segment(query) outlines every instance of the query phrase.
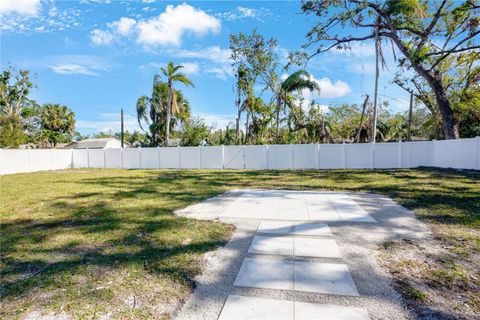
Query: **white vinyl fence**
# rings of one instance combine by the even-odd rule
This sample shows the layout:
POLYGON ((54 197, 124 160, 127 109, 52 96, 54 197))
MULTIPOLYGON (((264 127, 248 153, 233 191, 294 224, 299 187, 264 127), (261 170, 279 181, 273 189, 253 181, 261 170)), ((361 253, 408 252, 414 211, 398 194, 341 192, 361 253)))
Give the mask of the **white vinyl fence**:
POLYGON ((480 169, 480 137, 476 138, 440 141, 408 142, 365 144, 326 144, 280 145, 222 146, 154 148, 100 149, 70 149, 14 150, 6 149, 0 150, 0 174, 5 174, 74 168, 166 169, 346 169, 411 168, 422 166, 469 169, 480 169))

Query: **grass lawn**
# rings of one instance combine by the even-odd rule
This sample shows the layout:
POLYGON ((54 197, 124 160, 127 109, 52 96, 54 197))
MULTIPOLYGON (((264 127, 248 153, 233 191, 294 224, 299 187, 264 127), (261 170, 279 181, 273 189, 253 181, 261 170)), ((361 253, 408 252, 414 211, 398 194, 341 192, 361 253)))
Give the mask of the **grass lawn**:
MULTIPOLYGON (((38 312, 68 315, 76 319, 94 319, 109 315, 116 319, 149 319, 168 318, 192 290, 194 276, 202 270, 201 255, 225 242, 232 232, 232 227, 216 222, 190 220, 172 215, 172 211, 234 188, 260 188, 363 191, 388 195, 404 206, 414 210, 419 218, 431 226, 442 250, 427 256, 432 262, 427 267, 417 268, 416 280, 412 282, 411 268, 400 268, 409 261, 391 258, 396 244, 385 244, 386 266, 395 272, 407 298, 420 304, 435 307, 437 295, 455 293, 461 296, 461 302, 474 312, 480 310, 478 273, 480 249, 480 173, 421 169, 417 170, 374 171, 348 170, 326 171, 160 171, 138 170, 75 170, 1 176, 1 230, 0 265, 2 305, 0 317, 17 318, 38 312)), ((469 315, 461 307, 458 312, 469 315)))

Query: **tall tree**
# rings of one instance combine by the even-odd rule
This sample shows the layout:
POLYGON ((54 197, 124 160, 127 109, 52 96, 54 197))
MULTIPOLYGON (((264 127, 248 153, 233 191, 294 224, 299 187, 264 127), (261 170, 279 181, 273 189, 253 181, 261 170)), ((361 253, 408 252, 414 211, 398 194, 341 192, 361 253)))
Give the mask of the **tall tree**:
MULTIPOLYGON (((152 92, 151 96, 141 96, 137 101, 136 106, 137 120, 141 129, 149 133, 148 136, 152 146, 160 146, 161 144, 165 144, 166 120, 169 91, 170 91, 167 83, 162 81, 160 76, 155 76, 153 81, 152 92), (148 126, 148 131, 143 127, 146 123, 148 126)), ((190 116, 190 109, 188 101, 183 96, 182 92, 174 89, 175 103, 177 107, 173 115, 174 117, 170 122, 170 132, 178 125, 187 123, 190 116)))
POLYGON ((59 142, 70 142, 75 130, 75 116, 72 110, 65 106, 58 104, 45 104, 40 108, 39 113, 41 128, 41 138, 47 145, 55 147, 59 142))
POLYGON ((303 11, 308 14, 315 14, 321 20, 307 35, 308 42, 305 47, 318 46, 312 56, 335 48, 340 49, 349 49, 352 43, 367 41, 375 39, 375 21, 379 22, 379 37, 390 40, 403 56, 399 61, 399 67, 414 70, 416 74, 424 79, 434 94, 442 119, 445 138, 450 139, 458 138, 458 128, 446 90, 443 80, 445 74, 441 68, 442 62, 450 56, 480 48, 478 41, 479 29, 479 7, 476 0, 451 1, 445 0, 438 1, 432 0, 388 0, 384 2, 365 0, 347 0, 343 1, 327 0, 312 0, 303 2, 302 7, 303 11), (355 34, 338 35, 338 27, 344 27, 349 24, 355 34))
POLYGON ((11 67, 7 67, 0 75, 0 147, 16 147, 26 142, 27 136, 25 133, 25 127, 28 127, 28 133, 36 127, 36 123, 25 121, 25 118, 34 119, 30 116, 36 113, 32 111, 37 107, 35 101, 29 98, 29 93, 35 86, 31 80, 29 70, 21 70, 17 71, 11 67))
POLYGON ((175 66, 173 62, 169 62, 166 68, 161 68, 162 73, 163 73, 167 80, 168 90, 168 96, 166 118, 165 146, 169 146, 170 130, 170 122, 172 113, 179 113, 179 107, 177 103, 176 94, 174 87, 174 83, 181 83, 187 86, 193 87, 193 83, 184 73, 179 72, 184 66, 180 65, 175 66))

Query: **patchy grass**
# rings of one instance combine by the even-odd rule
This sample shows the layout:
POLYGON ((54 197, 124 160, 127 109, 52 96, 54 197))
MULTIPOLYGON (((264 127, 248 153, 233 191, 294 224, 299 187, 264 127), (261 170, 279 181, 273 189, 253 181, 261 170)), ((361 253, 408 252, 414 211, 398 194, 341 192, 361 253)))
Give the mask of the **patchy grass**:
POLYGON ((137 170, 89 170, 85 169, 4 176, 1 180, 1 256, 0 271, 2 290, 2 317, 17 318, 37 312, 92 319, 110 316, 119 319, 139 319, 168 318, 192 290, 194 276, 202 270, 201 255, 225 242, 232 231, 231 227, 217 222, 197 221, 171 215, 174 210, 205 199, 234 188, 268 188, 277 189, 362 191, 387 195, 406 207, 414 210, 419 218, 430 225, 436 238, 437 250, 422 250, 421 244, 403 243, 388 243, 381 247, 386 256, 385 264, 399 281, 405 283, 404 298, 432 309, 455 295, 455 306, 449 311, 452 316, 474 314, 479 311, 479 281, 477 273, 480 243, 480 177, 478 173, 428 169, 363 171, 358 170, 316 171, 159 171, 137 170), (402 251, 415 253, 407 263, 396 256, 402 251))

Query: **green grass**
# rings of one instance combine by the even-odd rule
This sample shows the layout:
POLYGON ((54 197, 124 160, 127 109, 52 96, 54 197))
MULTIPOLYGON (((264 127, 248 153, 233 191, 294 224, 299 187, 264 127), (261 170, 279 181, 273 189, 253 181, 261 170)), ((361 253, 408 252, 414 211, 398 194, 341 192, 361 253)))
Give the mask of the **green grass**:
MULTIPOLYGON (((1 317, 15 318, 34 310, 52 311, 69 315, 79 319, 93 319, 109 313, 117 319, 168 318, 181 301, 191 292, 194 276, 202 270, 201 255, 225 242, 231 233, 233 227, 216 222, 198 221, 172 215, 173 211, 234 188, 271 188, 278 189, 363 191, 387 195, 416 212, 418 217, 431 225, 436 236, 447 245, 456 262, 466 260, 477 254, 480 246, 480 177, 478 173, 424 169, 420 170, 371 171, 353 170, 323 171, 160 171, 138 170, 79 170, 10 175, 1 177, 1 257, 0 270, 3 306, 1 317)), ((455 272, 448 275, 464 274, 458 266, 464 264, 454 263, 455 272)))

